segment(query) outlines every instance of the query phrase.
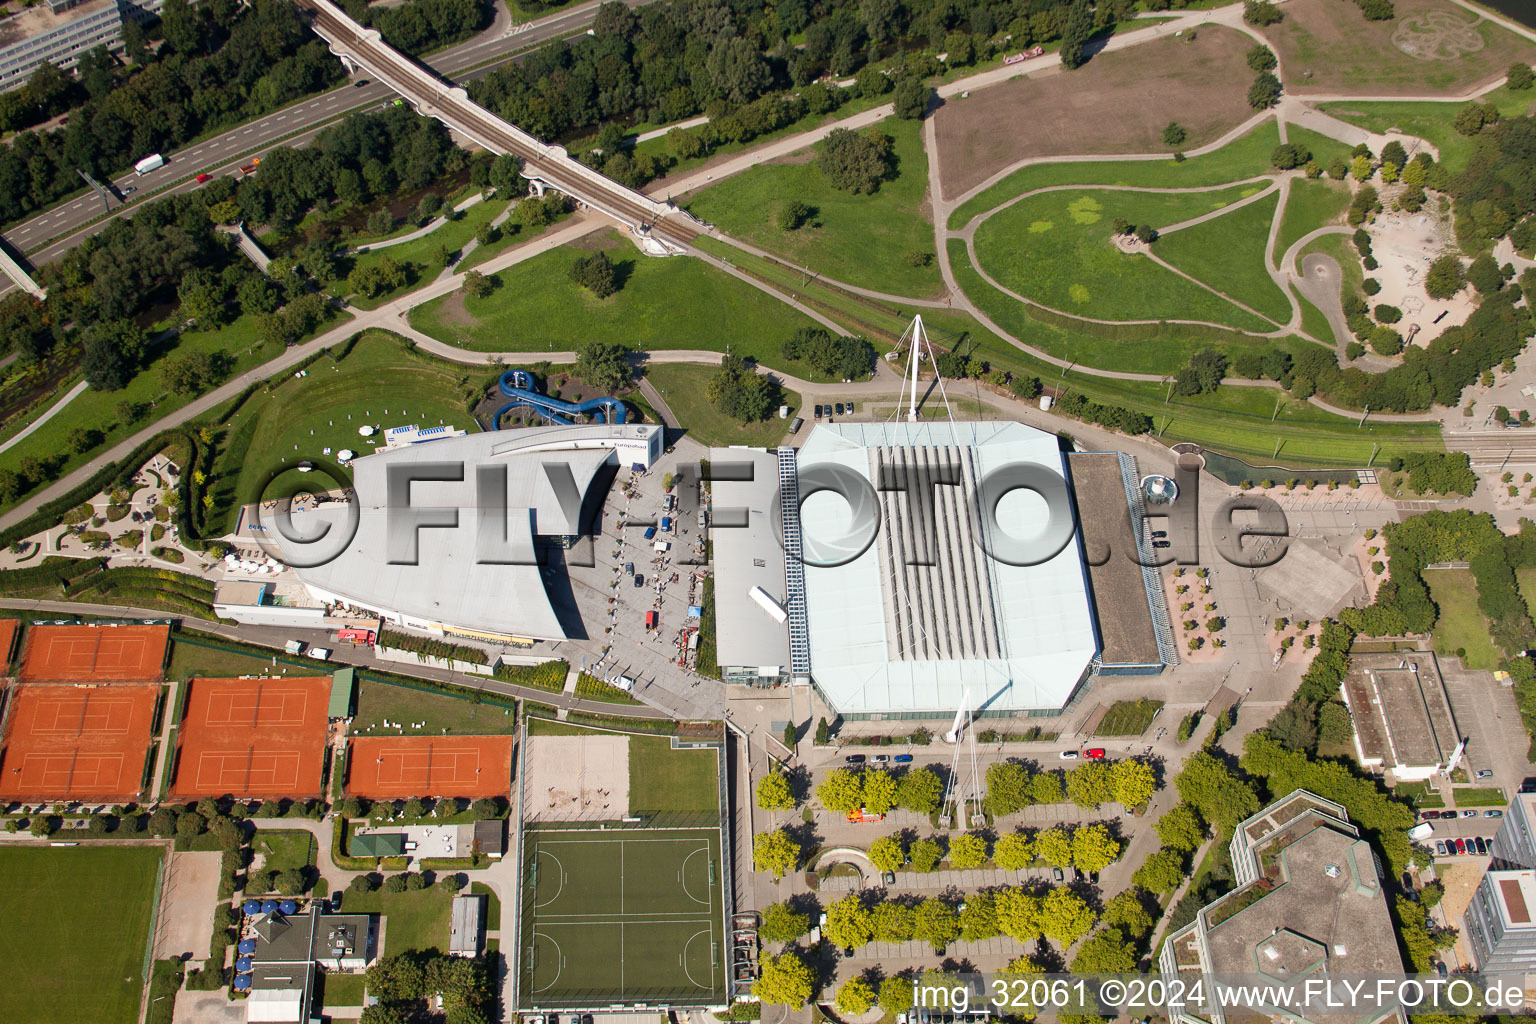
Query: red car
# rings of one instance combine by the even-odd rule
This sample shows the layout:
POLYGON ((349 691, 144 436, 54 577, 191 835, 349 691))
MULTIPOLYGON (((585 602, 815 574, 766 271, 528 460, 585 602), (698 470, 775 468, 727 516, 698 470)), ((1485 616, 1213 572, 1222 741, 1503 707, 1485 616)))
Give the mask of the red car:
POLYGON ((197 175, 195 179, 196 183, 201 184, 211 180, 212 175, 207 173, 202 173, 197 175))
POLYGON ((1104 748, 1090 748, 1085 751, 1085 756, 1089 759, 1103 759, 1106 753, 1104 748))
POLYGON ((1455 841, 1456 851, 1458 855, 1465 855, 1467 851, 1467 845, 1465 839, 1457 838, 1455 841))

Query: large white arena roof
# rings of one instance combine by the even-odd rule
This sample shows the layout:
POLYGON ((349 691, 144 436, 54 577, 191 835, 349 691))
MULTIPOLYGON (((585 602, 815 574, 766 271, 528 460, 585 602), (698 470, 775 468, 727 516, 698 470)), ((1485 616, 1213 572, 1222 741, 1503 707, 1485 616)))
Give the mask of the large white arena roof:
MULTIPOLYGON (((806 564, 805 579, 812 675, 820 691, 838 712, 863 716, 910 713, 946 714, 967 699, 974 711, 1054 711, 1067 703, 1098 651, 1084 564, 1076 538, 1050 559, 1034 566, 1012 566, 989 555, 982 545, 980 481, 995 469, 1027 462, 1066 477, 1056 436, 1015 422, 906 423, 818 425, 798 454, 801 480, 812 467, 836 465, 875 483, 885 471, 920 472, 944 465, 959 476, 958 485, 931 487, 935 508, 933 537, 925 538, 922 517, 912 515, 912 493, 899 490, 877 491, 882 520, 874 544, 851 561, 833 568, 806 564), (912 551, 932 542, 933 565, 912 565, 912 551)), ((803 500, 800 528, 808 551, 821 539, 841 537, 849 531, 850 505, 836 494, 818 493, 803 500)), ((1018 489, 998 503, 998 524, 1019 539, 1039 532, 1045 502, 1018 489)))
MULTIPOLYGON (((648 464, 661 449, 660 427, 649 425, 588 425, 533 428, 471 434, 381 451, 353 462, 354 486, 359 507, 356 532, 338 556, 308 568, 302 556, 287 559, 316 598, 378 611, 389 619, 420 628, 475 631, 540 639, 562 639, 567 634, 552 606, 538 565, 497 563, 488 558, 480 518, 506 523, 505 544, 518 560, 532 560, 535 536, 559 538, 582 533, 581 517, 590 486, 603 464, 648 464), (386 526, 391 511, 386 479, 390 466, 462 463, 460 480, 417 480, 410 488, 410 508, 454 510, 459 524, 454 528, 427 527, 416 531, 418 554, 414 564, 393 564, 386 551, 386 526), (488 502, 476 491, 483 472, 504 466, 504 475, 488 477, 501 490, 488 502), (504 500, 503 510, 492 507, 498 497, 504 500)), ((309 535, 322 520, 346 535, 347 504, 331 501, 294 514, 295 526, 309 535)), ((284 554, 291 549, 273 527, 262 534, 284 554)))

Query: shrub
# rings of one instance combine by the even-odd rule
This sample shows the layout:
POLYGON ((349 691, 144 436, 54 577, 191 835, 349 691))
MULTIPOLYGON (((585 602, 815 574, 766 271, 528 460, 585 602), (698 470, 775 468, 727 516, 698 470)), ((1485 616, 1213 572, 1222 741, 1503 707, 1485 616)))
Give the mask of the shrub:
POLYGON ((1275 4, 1262 0, 1245 0, 1243 19, 1247 24, 1259 27, 1266 27, 1277 23, 1283 19, 1284 15, 1275 4))

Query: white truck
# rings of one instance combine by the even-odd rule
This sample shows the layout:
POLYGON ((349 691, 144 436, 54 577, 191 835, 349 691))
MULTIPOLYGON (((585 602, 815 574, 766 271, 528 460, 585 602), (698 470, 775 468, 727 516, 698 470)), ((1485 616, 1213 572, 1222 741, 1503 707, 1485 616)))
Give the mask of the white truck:
POLYGON ((137 175, 142 176, 165 166, 166 161, 161 154, 156 153, 142 159, 135 164, 134 168, 137 175))
POLYGON ((307 657, 321 661, 327 661, 330 657, 332 652, 330 649, 318 647, 309 647, 305 653, 307 657))

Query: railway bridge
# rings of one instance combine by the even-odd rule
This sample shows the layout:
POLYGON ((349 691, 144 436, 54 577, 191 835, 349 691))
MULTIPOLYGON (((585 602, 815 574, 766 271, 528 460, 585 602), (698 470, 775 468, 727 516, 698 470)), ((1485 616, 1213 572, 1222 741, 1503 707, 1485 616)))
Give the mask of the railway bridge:
POLYGON ((434 117, 455 131, 498 155, 511 154, 523 161, 523 174, 539 193, 551 188, 610 218, 631 236, 643 253, 660 256, 679 254, 706 227, 695 218, 669 203, 651 199, 608 178, 571 157, 563 147, 548 145, 470 100, 465 89, 442 80, 384 42, 378 30, 363 27, 330 0, 294 0, 309 17, 310 28, 326 41, 330 50, 350 66, 361 67, 402 96, 423 115, 434 117))

